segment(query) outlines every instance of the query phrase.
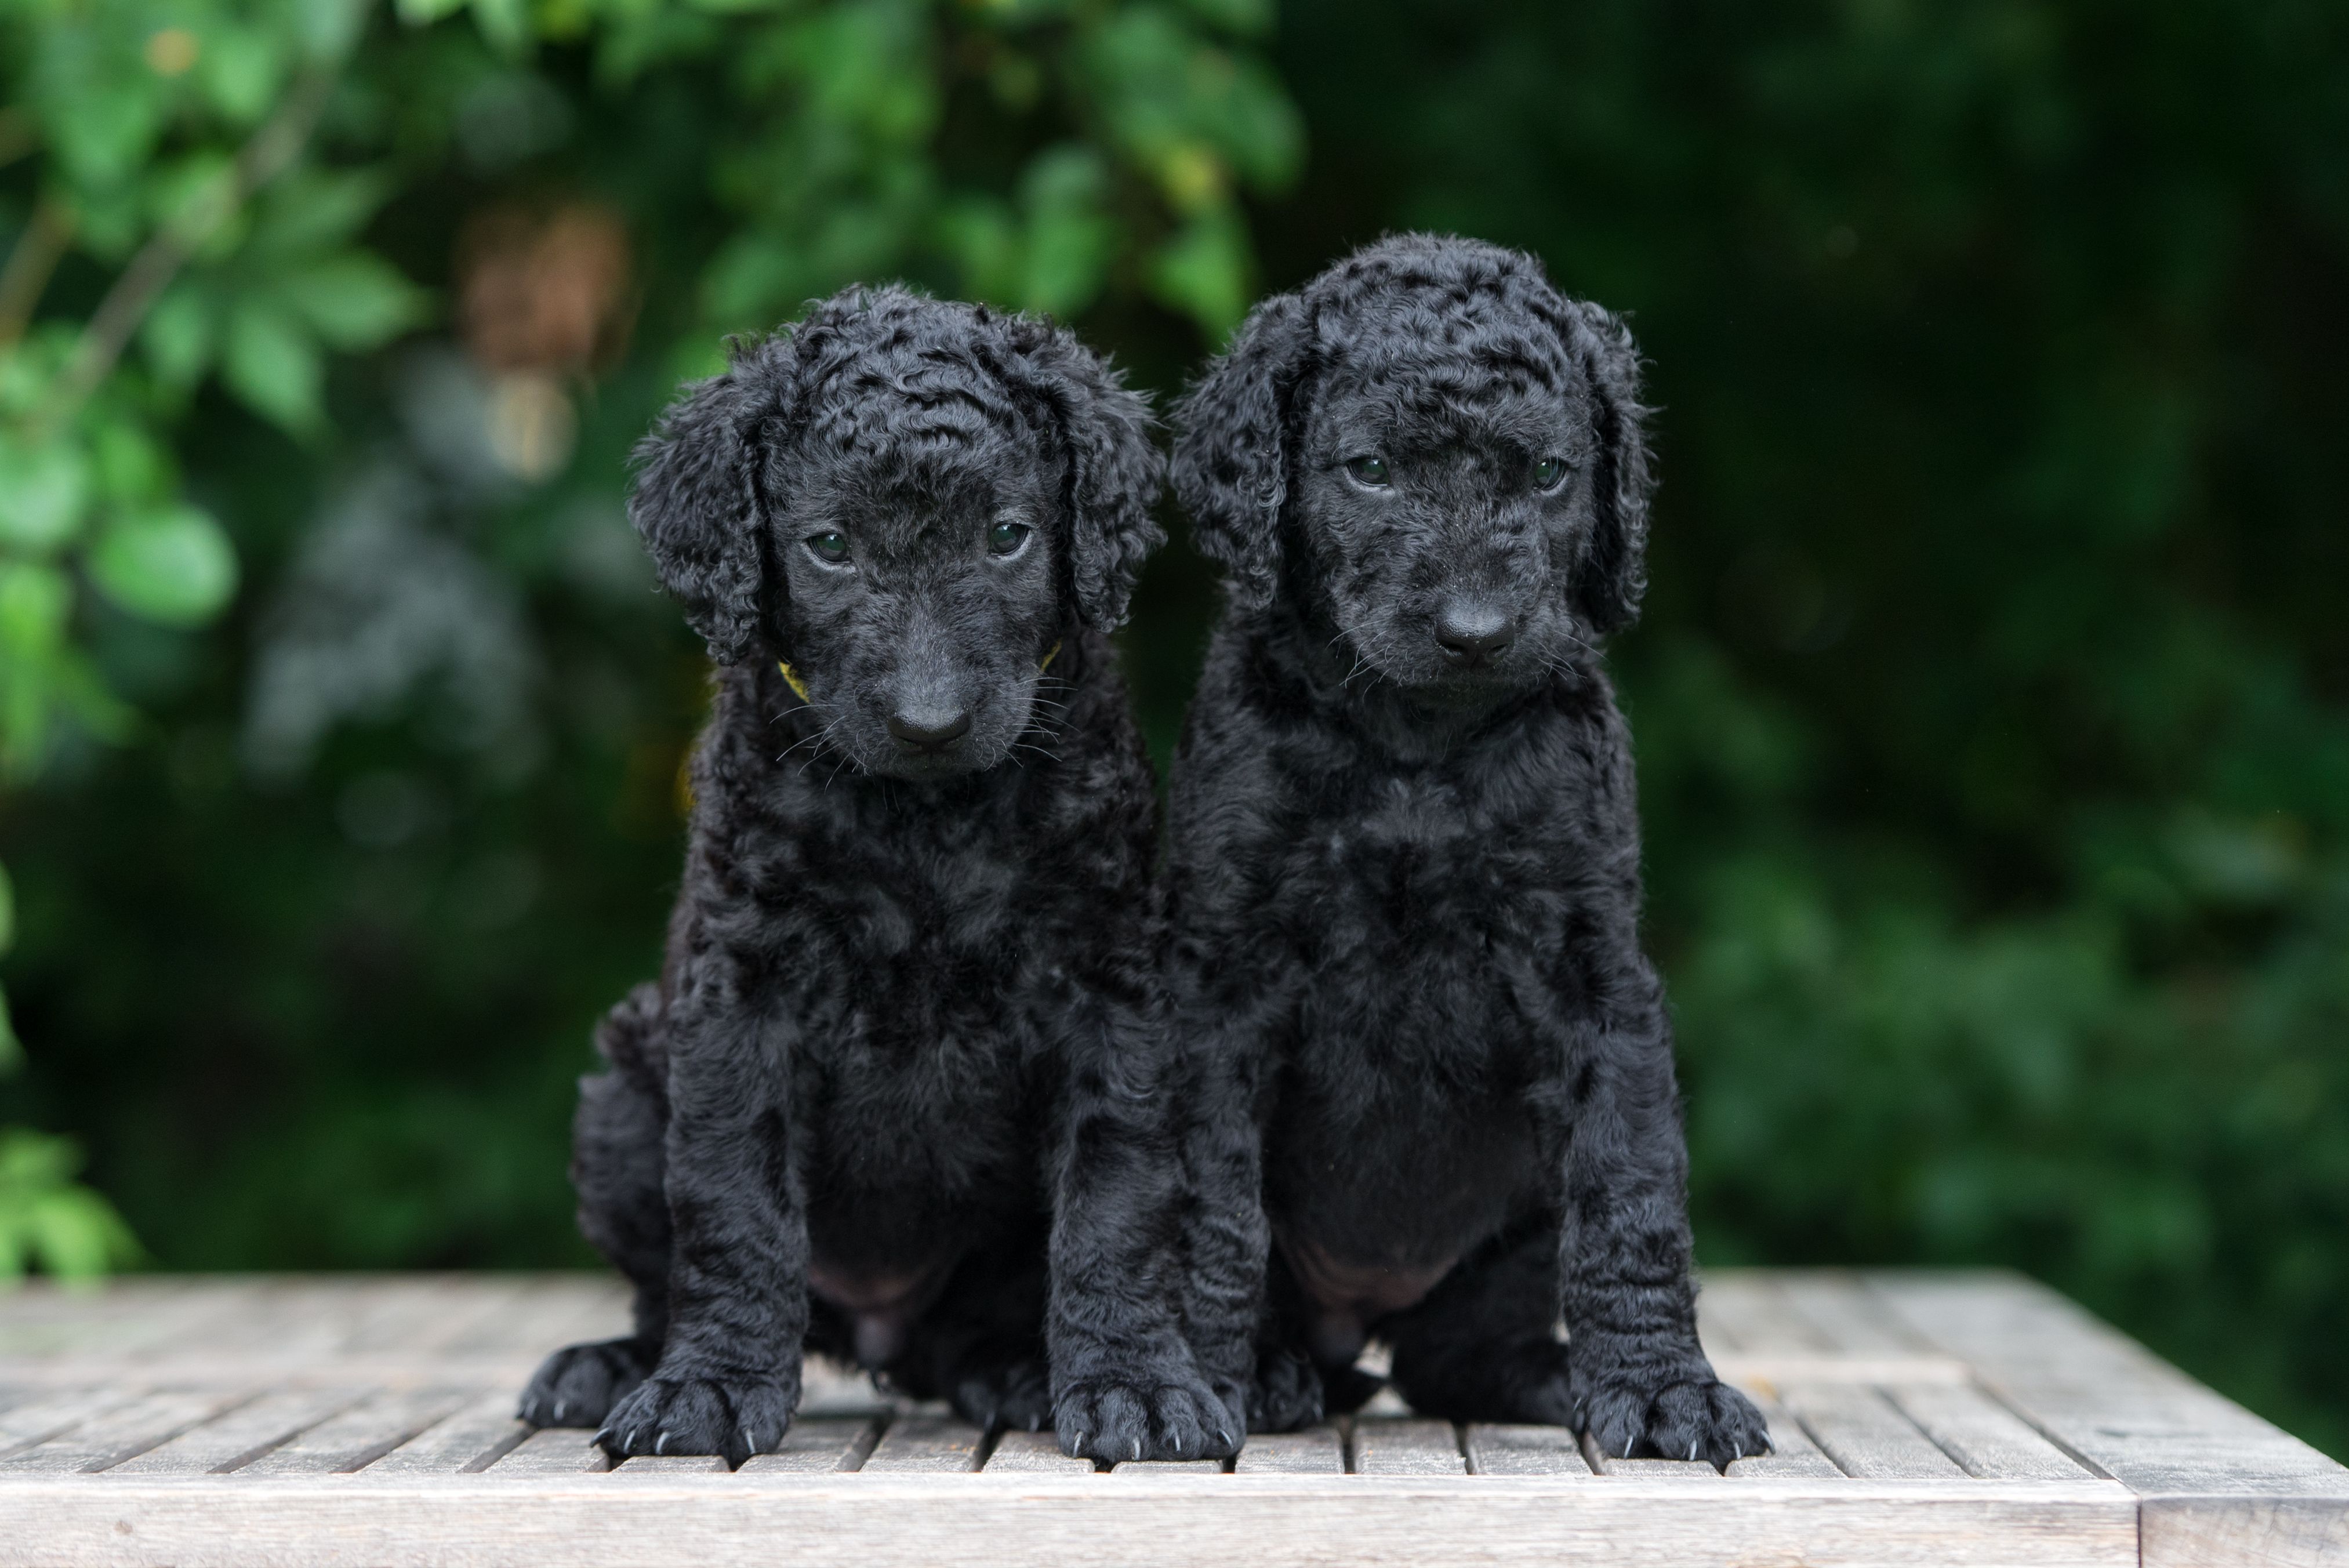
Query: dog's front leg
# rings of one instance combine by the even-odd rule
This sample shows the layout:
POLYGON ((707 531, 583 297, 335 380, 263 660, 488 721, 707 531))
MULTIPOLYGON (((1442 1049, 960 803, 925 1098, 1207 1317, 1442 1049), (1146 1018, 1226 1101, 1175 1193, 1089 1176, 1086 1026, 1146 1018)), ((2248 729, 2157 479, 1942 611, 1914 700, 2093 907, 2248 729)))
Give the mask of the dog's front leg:
POLYGON ((1055 1158, 1048 1332, 1055 1425, 1066 1451, 1104 1460, 1184 1459, 1236 1453, 1242 1430, 1240 1418, 1203 1376, 1182 1330, 1184 1193, 1177 1119, 1180 1113, 1163 1016, 1154 1006, 1124 1006, 1097 997, 1080 1009, 1055 1158))
POLYGON ((1633 953, 1623 961, 1619 985, 1600 990, 1618 1003, 1573 1035, 1565 1080, 1554 1088, 1565 1114, 1560 1269, 1574 1417, 1607 1454, 1708 1460, 1718 1467, 1769 1448, 1765 1423, 1746 1397, 1718 1381, 1697 1339, 1686 1195, 1686 1151, 1661 984, 1644 960, 1633 953))
POLYGON ((719 1454, 731 1465, 780 1442, 798 1402, 807 1315, 807 1235, 789 1147, 788 1075, 783 1026, 754 1005, 730 958, 713 950, 692 959, 672 1000, 665 1184, 673 1236, 667 1290, 669 1322, 663 1355, 652 1375, 613 1409, 597 1438, 614 1458, 657 1453, 719 1454))

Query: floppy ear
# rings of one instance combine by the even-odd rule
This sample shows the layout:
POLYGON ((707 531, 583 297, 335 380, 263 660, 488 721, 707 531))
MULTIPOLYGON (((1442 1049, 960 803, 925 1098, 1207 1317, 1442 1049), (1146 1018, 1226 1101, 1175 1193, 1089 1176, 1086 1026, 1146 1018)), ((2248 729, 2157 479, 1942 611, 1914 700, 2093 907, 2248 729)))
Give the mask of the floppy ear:
POLYGON ((1145 398, 1123 387, 1117 372, 1069 332, 1046 327, 1025 343, 1010 375, 1046 409, 1066 457, 1071 592, 1079 616, 1090 626, 1109 631, 1124 619, 1131 593, 1144 560, 1165 539, 1152 513, 1164 484, 1164 460, 1150 439, 1152 416, 1145 398))
POLYGON ((1296 296, 1284 294, 1261 303, 1239 327, 1227 350, 1184 400, 1178 410, 1172 472, 1177 493, 1191 520, 1194 540, 1202 553, 1223 567, 1234 603, 1257 608, 1270 603, 1278 583, 1279 516, 1285 501, 1288 401, 1305 349, 1305 306, 1296 296))
POLYGON ((1557 326, 1569 351, 1592 383, 1596 464, 1592 479, 1596 529, 1573 591, 1575 614, 1597 632, 1607 633, 1636 620, 1647 580, 1645 565, 1649 502, 1653 487, 1644 422, 1648 410, 1640 402, 1640 356, 1629 329, 1619 317, 1592 303, 1567 300, 1557 326))
POLYGON ((759 628, 764 573, 758 485, 762 426, 781 414, 793 348, 790 338, 777 338, 738 351, 728 371, 687 388, 634 453, 639 467, 628 504, 629 515, 665 587, 680 603, 689 625, 707 640, 711 659, 720 664, 739 663, 748 657, 759 628))

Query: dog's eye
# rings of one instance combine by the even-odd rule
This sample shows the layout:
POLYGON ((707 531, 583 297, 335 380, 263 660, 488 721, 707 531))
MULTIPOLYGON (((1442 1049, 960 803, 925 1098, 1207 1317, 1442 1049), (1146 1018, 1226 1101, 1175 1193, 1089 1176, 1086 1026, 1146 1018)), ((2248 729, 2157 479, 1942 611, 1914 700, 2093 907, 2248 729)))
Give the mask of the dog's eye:
POLYGON ((845 562, 849 554, 848 543, 843 535, 835 531, 825 531, 807 537, 803 543, 820 559, 829 564, 840 564, 845 562))
POLYGON ((999 556, 1009 556, 1018 554, 1024 545, 1031 530, 1027 524, 1006 521, 995 524, 989 531, 988 540, 990 552, 999 556))
POLYGON ((1345 466, 1352 478, 1361 484, 1371 487, 1385 487, 1390 482, 1389 465, 1381 456, 1369 455, 1350 460, 1345 466))
POLYGON ((1532 483, 1538 491, 1555 490, 1564 479, 1567 471, 1564 460, 1554 456, 1541 459, 1532 469, 1532 483))

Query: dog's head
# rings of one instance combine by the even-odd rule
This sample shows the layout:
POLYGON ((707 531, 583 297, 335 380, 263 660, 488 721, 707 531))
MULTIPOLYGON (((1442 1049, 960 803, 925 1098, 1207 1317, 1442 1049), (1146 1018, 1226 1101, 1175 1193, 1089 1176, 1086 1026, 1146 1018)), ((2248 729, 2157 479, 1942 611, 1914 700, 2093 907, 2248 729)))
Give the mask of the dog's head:
POLYGON ((1149 514, 1163 476, 1145 403, 1071 335, 1048 324, 892 288, 848 291, 815 306, 794 329, 735 347, 728 371, 688 389, 643 445, 629 513, 663 579, 719 662, 778 661, 825 723, 826 742, 865 773, 928 778, 995 766, 1029 725, 1042 667, 1076 621, 1106 630, 1122 619, 1136 572, 1161 535, 1149 514))
POLYGON ((1539 682, 1578 646, 1634 618, 1642 587, 1649 469, 1638 396, 1638 353, 1626 328, 1605 310, 1559 296, 1532 257, 1475 241, 1408 234, 1369 246, 1298 291, 1260 304, 1180 410, 1173 473, 1202 551, 1222 566, 1236 607, 1261 610, 1291 594, 1316 621, 1333 624, 1360 666, 1405 688, 1471 695, 1539 682))

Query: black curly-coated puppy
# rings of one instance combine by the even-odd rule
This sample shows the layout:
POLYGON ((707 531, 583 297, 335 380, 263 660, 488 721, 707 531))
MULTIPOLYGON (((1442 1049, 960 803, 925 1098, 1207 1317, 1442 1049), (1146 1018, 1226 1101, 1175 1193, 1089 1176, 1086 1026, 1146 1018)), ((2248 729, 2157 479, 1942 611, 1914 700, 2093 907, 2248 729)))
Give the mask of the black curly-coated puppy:
POLYGON ((1043 323, 891 289, 836 296, 783 335, 736 346, 730 370, 687 390, 644 448, 630 514, 659 571, 718 664, 714 711, 693 758, 689 848, 660 981, 627 997, 598 1033, 610 1070, 583 1081, 574 1170, 583 1230, 636 1286, 636 1334, 554 1353, 523 1395, 522 1416, 537 1424, 595 1425, 612 1455, 718 1452, 733 1464, 781 1439, 800 1397, 802 1347, 856 1361, 909 1395, 945 1397, 984 1426, 1057 1424, 1071 1450, 1113 1459, 1231 1451, 1237 1426, 1197 1373, 1176 1316, 1180 1171, 1164 1106, 1154 778, 1105 639, 1158 533, 1149 513, 1164 476, 1144 403, 1071 335, 1043 323))
POLYGON ((1202 1368, 1221 1386, 1256 1372, 1249 1424, 1275 1430, 1357 1405, 1375 1384, 1352 1366, 1369 1334, 1392 1345, 1392 1381, 1416 1409, 1445 1417, 1584 1426, 1608 1452, 1731 1460, 1768 1442, 1754 1407, 1715 1378, 1695 1334, 1682 1136, 1663 993, 1639 944, 1639 846, 1631 750, 1595 643, 1637 611, 1650 483, 1633 340, 1605 310, 1560 296, 1532 258, 1478 243, 1414 234, 1381 242, 1255 311, 1180 411, 1174 474, 1201 548, 1226 570, 1227 602, 1174 765, 1169 906, 1179 1019, 1201 1079, 1185 1150, 1204 1198, 1194 1220, 1192 1328, 1202 1368))

